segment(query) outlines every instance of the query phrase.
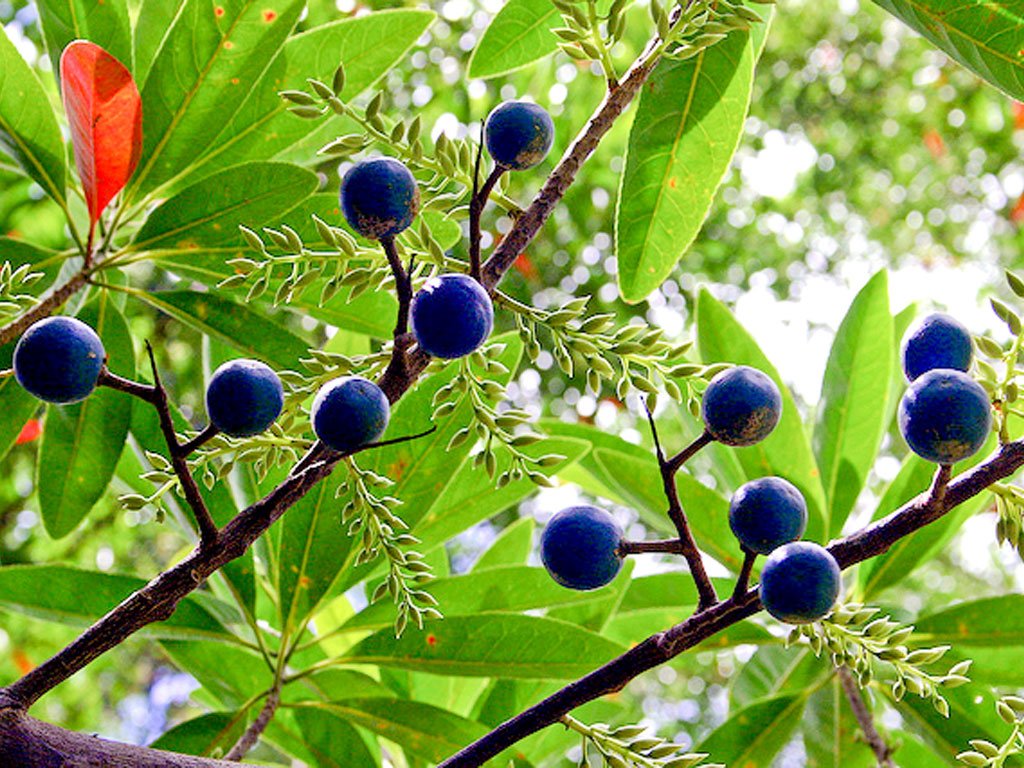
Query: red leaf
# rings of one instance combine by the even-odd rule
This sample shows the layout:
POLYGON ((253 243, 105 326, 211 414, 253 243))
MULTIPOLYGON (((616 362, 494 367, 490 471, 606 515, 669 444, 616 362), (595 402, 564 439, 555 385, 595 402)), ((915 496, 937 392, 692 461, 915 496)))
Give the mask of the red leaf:
POLYGON ((131 74, 121 63, 102 48, 88 41, 79 40, 68 44, 62 55, 60 65, 64 107, 68 116, 77 167, 83 185, 92 227, 97 222, 104 208, 125 185, 134 171, 140 157, 142 133, 142 108, 139 93, 131 74))
POLYGON ((16 440, 16 445, 22 445, 36 440, 40 435, 42 431, 40 422, 36 419, 30 419, 23 427, 16 440))

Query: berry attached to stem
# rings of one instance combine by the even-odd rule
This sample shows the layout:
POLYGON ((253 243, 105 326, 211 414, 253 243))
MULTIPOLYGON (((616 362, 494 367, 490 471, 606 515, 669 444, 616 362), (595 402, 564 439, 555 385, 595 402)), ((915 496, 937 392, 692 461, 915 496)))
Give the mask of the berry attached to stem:
POLYGON ((951 465, 976 453, 984 444, 991 426, 991 406, 985 390, 978 383, 962 372, 948 369, 936 369, 923 374, 912 383, 901 400, 898 411, 898 419, 901 432, 913 452, 930 462, 946 465, 951 465))
POLYGON ((340 188, 340 201, 344 215, 350 226, 359 234, 369 239, 377 240, 398 235, 411 224, 419 209, 420 195, 416 180, 406 166, 396 159, 385 157, 380 157, 359 162, 346 172, 340 188))
POLYGON ((524 170, 534 167, 544 160, 551 148, 554 136, 554 126, 550 116, 540 105, 523 101, 508 101, 501 104, 491 112, 485 123, 484 136, 488 151, 496 164, 500 167, 512 170, 524 170))
POLYGON ((778 547, 800 538, 806 529, 807 521, 807 507, 804 497, 794 485, 781 477, 765 477, 745 483, 731 497, 729 512, 729 523, 734 534, 743 546, 756 553, 766 555, 778 547))
POLYGON ((494 318, 493 304, 488 294, 480 284, 467 275, 457 274, 447 274, 430 279, 414 297, 411 309, 411 328, 419 347, 429 355, 444 359, 454 359, 470 354, 482 345, 492 330, 494 318))
POLYGON ((312 404, 311 415, 314 432, 327 447, 342 453, 348 453, 375 441, 383 434, 387 426, 390 414, 389 402, 381 389, 373 382, 358 376, 346 376, 331 381, 321 387, 312 404))
POLYGON ((66 404, 78 402, 88 397, 96 386, 106 355, 101 339, 91 327, 78 319, 64 316, 55 316, 37 322, 24 333, 16 346, 13 357, 13 368, 17 380, 24 389, 39 399, 49 403, 66 404))
POLYGON ((209 419, 219 431, 232 437, 249 437, 263 432, 274 422, 281 412, 284 400, 282 383, 275 372, 268 366, 260 361, 248 359, 239 359, 224 363, 212 374, 206 393, 206 406, 209 419))
POLYGON ((702 413, 706 429, 718 441, 729 446, 748 446, 758 443, 770 434, 777 424, 781 415, 782 401, 780 392, 774 381, 761 371, 747 366, 736 366, 720 373, 711 380, 703 396, 702 413))
POLYGON ((908 380, 912 382, 928 371, 936 369, 951 369, 966 372, 970 367, 973 352, 970 333, 960 322, 947 314, 935 313, 926 317, 906 335, 902 348, 902 358, 904 371, 908 380))
POLYGON ((555 581, 569 589, 590 590, 606 585, 614 579, 623 564, 619 549, 623 541, 623 532, 609 512, 587 504, 567 508, 554 515, 547 525, 541 537, 541 556, 543 564, 555 581))
POLYGON ((774 550, 766 560, 761 574, 760 591, 761 601, 768 613, 780 621, 793 624, 811 623, 826 616, 832 609, 838 596, 841 584, 841 571, 834 557, 824 547, 812 542, 799 541, 786 544, 774 550))

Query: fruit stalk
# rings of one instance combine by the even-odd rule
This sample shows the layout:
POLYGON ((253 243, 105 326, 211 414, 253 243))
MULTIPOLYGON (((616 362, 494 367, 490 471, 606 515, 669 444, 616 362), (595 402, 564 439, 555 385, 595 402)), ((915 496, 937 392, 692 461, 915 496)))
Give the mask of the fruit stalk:
POLYGON ((872 714, 865 701, 861 690, 850 671, 845 666, 837 666, 836 670, 838 678, 867 744, 875 755, 879 768, 895 768, 891 755, 891 749, 886 743, 876 728, 872 714))

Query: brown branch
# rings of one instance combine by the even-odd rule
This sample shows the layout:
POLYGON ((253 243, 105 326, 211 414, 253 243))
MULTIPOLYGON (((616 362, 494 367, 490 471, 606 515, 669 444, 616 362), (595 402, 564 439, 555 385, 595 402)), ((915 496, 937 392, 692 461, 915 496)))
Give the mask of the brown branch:
MULTIPOLYGON (((506 170, 496 164, 479 191, 475 189, 470 203, 469 216, 469 248, 470 274, 476 281, 481 281, 481 216, 492 191, 497 182, 506 170)), ((474 179, 474 187, 478 181, 480 156, 482 153, 482 143, 477 158, 477 167, 474 179)))
POLYGON ((849 703, 867 744, 875 755, 879 768, 895 768, 891 756, 892 751, 876 728, 872 714, 855 679, 849 670, 843 666, 837 666, 836 671, 845 695, 849 703))
POLYGON ((402 263, 393 237, 388 236, 380 239, 381 245, 385 253, 394 278, 399 305, 393 335, 396 340, 408 332, 408 318, 412 297, 411 276, 406 270, 402 263))
MULTIPOLYGON (((578 706, 620 689, 637 676, 669 660, 715 634, 759 611, 761 607, 757 589, 751 589, 697 613, 674 627, 651 636, 622 655, 515 716, 440 764, 437 768, 475 768, 524 738, 554 723, 578 706)), ((1024 441, 1005 445, 998 453, 950 483, 944 497, 937 502, 930 492, 920 495, 881 520, 829 546, 829 550, 843 569, 885 552, 896 542, 940 518, 958 505, 982 492, 994 483, 1015 473, 1024 463, 1024 441)))
POLYGON ((677 539, 671 539, 669 540, 641 541, 623 541, 618 548, 618 553, 622 556, 650 553, 660 553, 683 554, 683 543, 677 539))
POLYGON ((733 598, 737 599, 748 590, 750 578, 757 555, 757 553, 750 550, 743 546, 742 550, 744 554, 744 558, 738 578, 733 593, 733 598))
POLYGON ((9 323, 0 328, 0 347, 18 338, 33 324, 49 316, 62 307, 67 300, 81 289, 88 283, 89 273, 84 269, 72 276, 67 282, 56 288, 37 304, 9 323))
POLYGON ((249 726, 236 743, 225 756, 224 760, 233 761, 239 761, 254 747, 273 717, 280 703, 280 681, 270 690, 265 703, 257 717, 249 726))
POLYGON ((191 439, 184 443, 178 446, 178 450, 182 456, 188 456, 210 440, 219 434, 220 430, 211 422, 209 425, 191 439))

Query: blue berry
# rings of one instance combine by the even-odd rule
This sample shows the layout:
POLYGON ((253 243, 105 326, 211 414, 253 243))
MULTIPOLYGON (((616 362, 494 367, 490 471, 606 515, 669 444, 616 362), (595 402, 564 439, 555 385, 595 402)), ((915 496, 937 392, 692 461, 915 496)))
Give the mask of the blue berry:
POLYGON ((774 550, 767 558, 761 573, 760 590, 760 599, 767 612, 780 621, 793 624, 810 623, 826 616, 832 609, 839 594, 841 583, 841 573, 837 562, 828 550, 816 543, 800 541, 786 544, 774 550))
POLYGON ((806 529, 807 521, 807 507, 804 497, 794 485, 780 477, 765 477, 745 483, 733 495, 730 502, 729 517, 730 527, 743 546, 756 553, 765 555, 782 545, 800 538, 806 529))
POLYGON ((16 379, 23 388, 38 399, 54 404, 68 404, 84 400, 94 389, 106 357, 102 341, 92 328, 78 319, 57 315, 35 323, 23 334, 14 351, 13 366, 16 379))
POLYGON ((248 359, 238 359, 224 363, 212 375, 206 391, 206 408, 209 419, 220 432, 233 437, 249 437, 263 432, 274 422, 281 412, 284 400, 282 383, 276 373, 268 366, 260 361, 248 359))
POLYGON ((414 177, 407 167, 397 160, 386 156, 358 162, 348 170, 343 179, 340 190, 340 201, 346 220, 356 232, 370 239, 381 239, 397 235, 411 224, 418 210, 420 199, 419 190, 414 177))
POLYGON ((972 358, 972 343, 970 333, 960 322, 946 314, 936 313, 928 316, 916 327, 907 334, 903 343, 902 355, 904 371, 909 381, 914 381, 923 374, 934 369, 952 369, 965 372, 969 369, 972 358))
POLYGON ((493 306, 490 298, 482 286, 469 276, 460 274, 448 274, 430 279, 416 295, 412 302, 410 318, 412 331, 420 348, 431 356, 447 359, 459 358, 469 354, 481 346, 492 330, 494 317, 493 306))
POLYGON ((511 170, 524 170, 535 166, 544 160, 551 148, 554 136, 554 127, 550 115, 541 107, 533 103, 521 101, 507 101, 495 108, 487 118, 484 131, 487 149, 497 165, 511 170))
POLYGON ((330 381, 320 389, 313 402, 311 412, 313 428, 318 438, 331 449, 344 453, 349 453, 369 443, 375 442, 384 432, 388 423, 390 412, 388 399, 380 388, 373 382, 358 376, 347 376, 330 381))
POLYGON ((607 511, 593 506, 581 505, 567 508, 554 515, 543 531, 541 539, 541 559, 552 578, 561 585, 575 590, 591 590, 606 585, 614 579, 621 567, 622 561, 619 551, 623 538, 622 530, 607 511))
POLYGON ((953 464, 976 453, 984 444, 991 426, 991 411, 989 399, 984 389, 966 374, 956 370, 936 369, 921 375, 908 388, 899 405, 898 418, 900 430, 912 451, 926 460, 940 464, 953 464))
POLYGON ((780 392, 774 381, 761 371, 747 366, 736 366, 720 373, 711 380, 703 396, 702 413, 706 429, 715 439, 724 444, 734 446, 749 446, 761 441, 775 428, 781 415, 782 401, 780 392))

